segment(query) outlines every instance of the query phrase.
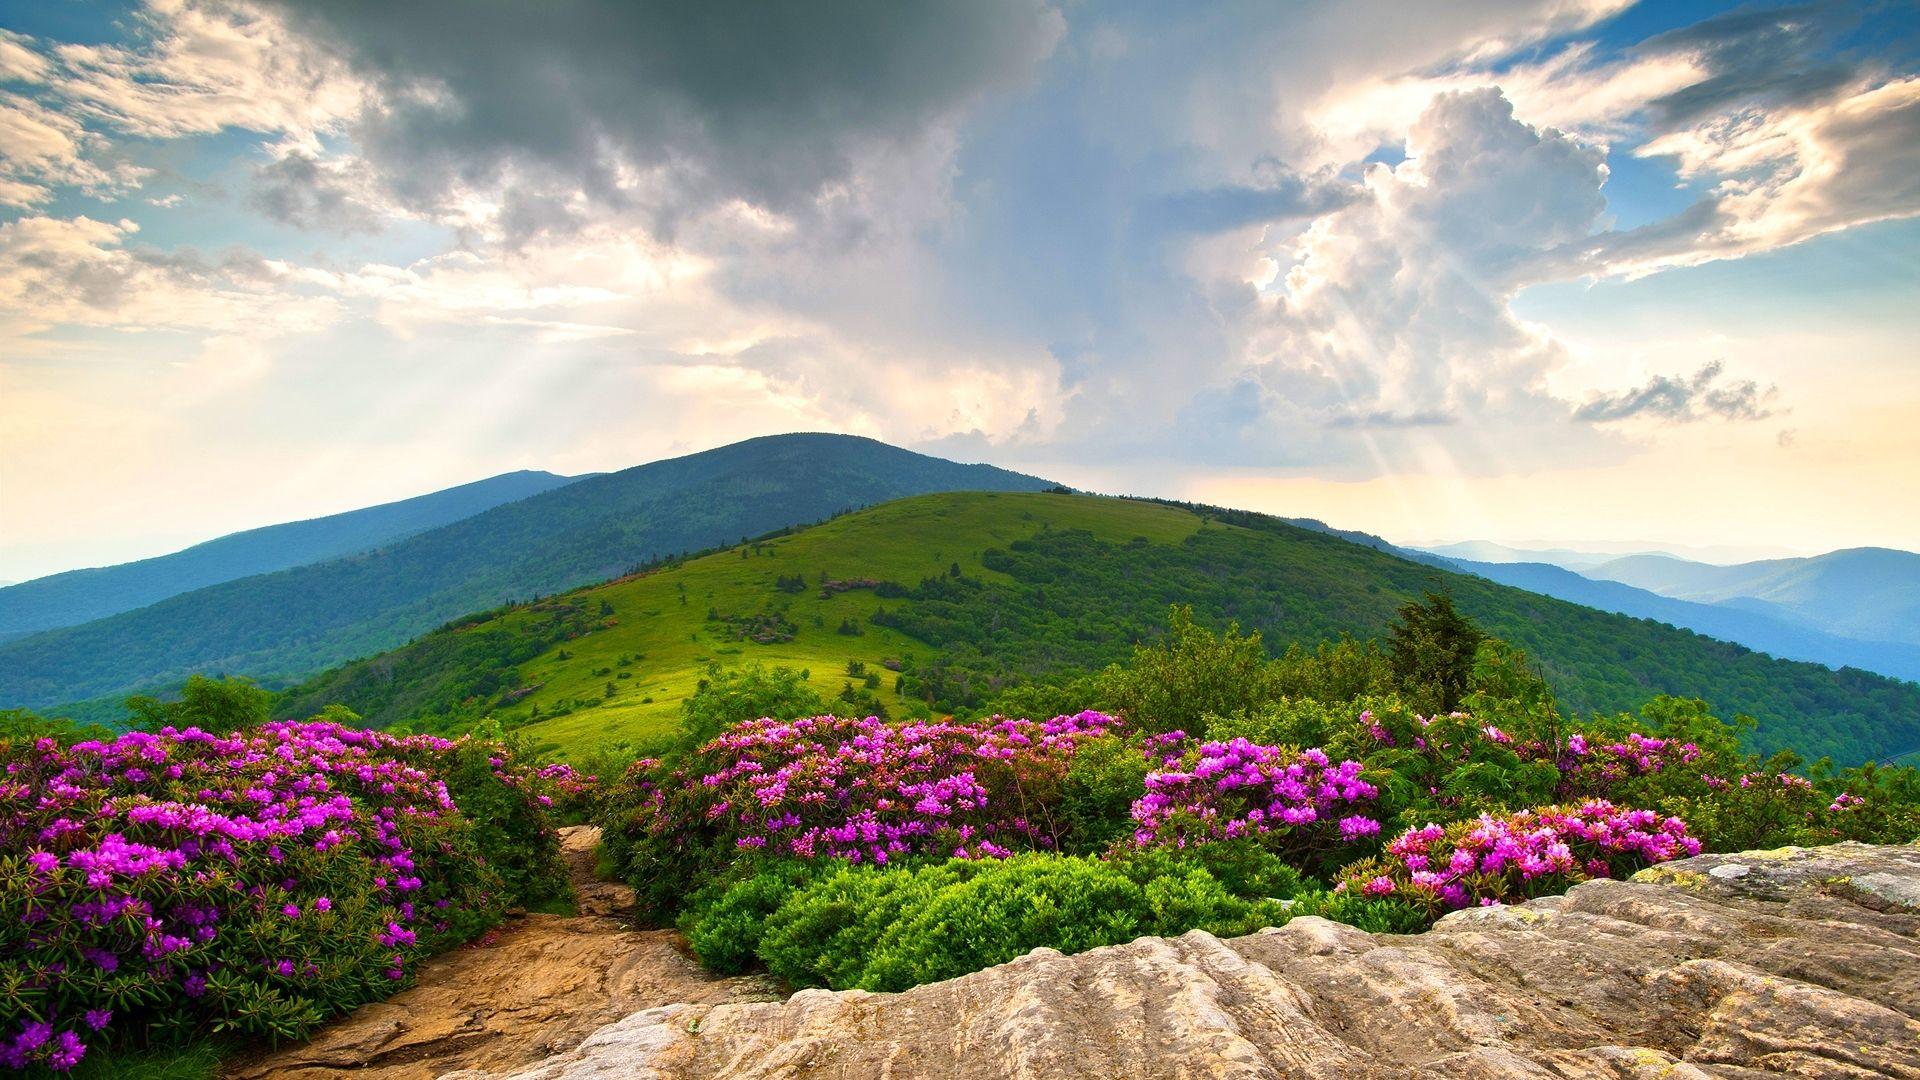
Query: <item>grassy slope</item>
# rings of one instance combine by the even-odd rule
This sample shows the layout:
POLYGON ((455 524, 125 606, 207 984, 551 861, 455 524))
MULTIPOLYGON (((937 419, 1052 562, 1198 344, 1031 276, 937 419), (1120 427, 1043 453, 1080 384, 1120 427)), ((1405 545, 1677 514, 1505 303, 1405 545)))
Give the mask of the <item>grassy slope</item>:
POLYGON ((849 658, 881 672, 885 699, 893 681, 878 661, 908 655, 927 660, 954 647, 1005 670, 1028 673, 1104 665, 1162 624, 1168 601, 1192 602, 1203 620, 1217 625, 1231 618, 1266 632, 1271 648, 1348 633, 1377 636, 1403 599, 1440 584, 1492 632, 1526 647, 1573 710, 1626 710, 1661 692, 1702 695, 1725 713, 1749 712, 1763 719, 1762 743, 1840 754, 1896 752, 1920 737, 1920 688, 1874 676, 1782 661, 1650 621, 1629 619, 1426 566, 1257 515, 1202 516, 1176 506, 1104 498, 1020 493, 965 493, 906 498, 772 541, 741 557, 740 548, 488 617, 313 680, 283 704, 283 712, 297 715, 338 699, 382 723, 405 718, 459 671, 506 672, 513 681, 439 697, 490 702, 518 686, 538 688, 492 710, 510 724, 542 711, 527 733, 574 755, 602 743, 666 730, 709 660, 731 665, 756 660, 805 668, 825 696, 840 690, 849 658), (884 599, 865 589, 820 597, 819 576, 888 580, 911 586, 957 562, 967 577, 987 583, 956 604, 884 599), (732 640, 707 619, 708 612, 747 614, 782 608, 798 630, 792 642, 765 645, 732 640), (882 606, 919 619, 919 638, 866 621, 882 606), (775 591, 776 576, 805 577, 808 589, 793 596, 775 591), (521 650, 503 662, 488 652, 504 641, 521 650), (849 618, 865 631, 857 637, 835 632, 849 618), (611 607, 613 625, 603 627, 602 604, 611 607))
POLYGON ((514 599, 551 594, 616 575, 658 557, 703 549, 916 493, 958 490, 1041 490, 1047 481, 983 465, 967 465, 921 455, 864 438, 821 433, 764 437, 583 480, 458 521, 371 552, 211 586, 112 617, 0 643, 0 706, 42 707, 178 684, 194 671, 247 674, 276 685, 395 646, 448 621, 514 599))
MULTIPOLYGON (((755 661, 807 669, 816 688, 828 697, 842 688, 848 659, 861 659, 892 683, 879 661, 908 654, 931 655, 929 645, 864 620, 886 602, 867 589, 821 597, 817 584, 822 571, 837 580, 865 577, 911 584, 959 564, 968 576, 1003 579, 980 565, 982 552, 1047 529, 1082 529, 1116 543, 1143 536, 1153 543, 1176 544, 1202 527, 1199 518, 1179 509, 1117 500, 1020 493, 969 493, 922 496, 898 501, 768 542, 745 560, 733 549, 672 568, 576 592, 596 614, 602 601, 612 605, 619 625, 555 645, 520 667, 522 683, 541 688, 496 713, 504 719, 523 719, 537 704, 544 713, 573 699, 602 700, 602 704, 526 727, 525 734, 577 754, 604 742, 658 733, 678 723, 680 701, 692 692, 709 659, 728 666, 755 661), (793 641, 766 645, 729 640, 707 621, 707 612, 752 613, 783 602, 797 630, 793 641), (774 591, 774 578, 795 573, 806 577, 808 590, 790 596, 774 591), (592 674, 603 667, 631 671, 610 701, 602 698, 609 676, 592 674), (863 625, 861 636, 843 636, 835 629, 848 617, 863 625), (616 667, 620 656, 643 656, 626 670, 616 667)), ((292 715, 341 697, 353 702, 355 686, 378 676, 382 657, 311 682, 282 709, 292 715)), ((484 625, 524 630, 543 622, 545 614, 524 607, 454 633, 473 633, 484 625)), ((386 660, 405 668, 406 649, 386 660)), ((430 639, 408 648, 423 652, 430 639)))

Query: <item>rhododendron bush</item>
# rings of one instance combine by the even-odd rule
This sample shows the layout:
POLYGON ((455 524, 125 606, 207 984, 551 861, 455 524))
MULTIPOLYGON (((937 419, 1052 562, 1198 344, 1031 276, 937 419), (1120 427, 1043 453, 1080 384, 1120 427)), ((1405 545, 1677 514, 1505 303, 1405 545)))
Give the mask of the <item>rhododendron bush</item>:
POLYGON ((1337 889, 1376 898, 1391 898, 1440 912, 1478 904, 1506 903, 1558 892, 1587 879, 1622 876, 1647 865, 1699 853, 1702 847, 1680 819, 1641 809, 1621 808, 1603 800, 1592 800, 1576 806, 1539 808, 1443 826, 1432 824, 1405 832, 1388 843, 1385 855, 1348 867, 1337 889))
MULTIPOLYGON (((1131 811, 1137 826, 1131 841, 1139 845, 1169 844, 1177 846, 1253 837, 1304 866, 1314 866, 1379 834, 1382 825, 1367 813, 1379 790, 1362 777, 1363 766, 1350 760, 1334 764, 1321 749, 1296 751, 1239 740, 1211 741, 1163 758, 1163 767, 1144 776, 1144 792, 1131 811)), ((1166 746, 1164 735, 1155 745, 1166 746)))
POLYGON ((641 893, 642 908, 655 917, 673 912, 685 895, 685 882, 710 876, 742 857, 832 858, 881 866, 916 856, 993 859, 1020 850, 1059 848, 1066 825, 1060 811, 1063 782, 1076 745, 1116 730, 1118 722, 1102 713, 1085 712, 1044 721, 1009 720, 890 723, 874 718, 811 717, 791 721, 759 720, 737 726, 700 747, 686 763, 668 772, 650 758, 636 762, 614 795, 607 823, 607 847, 641 893))
POLYGON ((170 728, 63 746, 51 739, 0 743, 0 952, 0 1066, 70 1068, 93 1047, 135 1045, 151 1037, 230 1033, 286 1038, 302 1034, 329 1016, 403 986, 418 959, 471 936, 511 906, 566 887, 555 838, 541 803, 552 800, 554 779, 518 765, 494 744, 416 736, 404 738, 315 721, 272 723, 226 737, 170 728), (473 809, 484 803, 489 820, 480 828, 473 809))
POLYGON ((1701 851, 1703 844, 1912 837, 1908 773, 1812 781, 1777 765, 1759 771, 1692 703, 1670 703, 1640 731, 1626 719, 1574 725, 1544 712, 1486 721, 1463 711, 1423 717, 1389 699, 1342 713, 1312 703, 1235 718, 1207 717, 1207 739, 1178 730, 1142 731, 1107 713, 1085 712, 1052 718, 893 723, 830 717, 749 721, 630 768, 602 811, 609 850, 641 895, 643 916, 685 929, 702 961, 727 972, 762 964, 796 984, 898 989, 924 979, 956 975, 1038 943, 1064 949, 1198 927, 1228 929, 1315 913, 1377 931, 1414 932, 1456 907, 1523 900, 1701 851))

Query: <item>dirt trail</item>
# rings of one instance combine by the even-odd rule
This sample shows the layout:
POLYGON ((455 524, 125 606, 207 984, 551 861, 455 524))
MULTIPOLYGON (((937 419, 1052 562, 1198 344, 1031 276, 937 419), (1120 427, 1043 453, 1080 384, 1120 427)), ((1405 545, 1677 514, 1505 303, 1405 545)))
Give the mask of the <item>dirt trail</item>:
POLYGON ((459 949, 426 962, 414 987, 384 1002, 367 1005, 317 1031, 309 1041, 235 1063, 224 1072, 229 1080, 314 1080, 348 1076, 386 1080, 428 1080, 459 1069, 509 1070, 573 1048, 597 1028, 639 1010, 680 1002, 711 1004, 779 999, 778 989, 763 979, 714 977, 681 952, 680 936, 671 931, 635 931, 624 919, 634 900, 627 886, 596 881, 593 872, 596 827, 562 829, 563 849, 572 870, 580 914, 573 917, 532 914, 507 921, 488 941, 459 949))

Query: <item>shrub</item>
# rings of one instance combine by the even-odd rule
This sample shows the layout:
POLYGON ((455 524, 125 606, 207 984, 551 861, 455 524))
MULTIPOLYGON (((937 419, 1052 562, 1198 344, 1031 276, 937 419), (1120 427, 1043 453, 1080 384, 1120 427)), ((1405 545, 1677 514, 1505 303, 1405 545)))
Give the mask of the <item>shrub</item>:
POLYGON ((1183 849, 1159 848, 1122 848, 1109 857, 1135 880, 1144 881, 1157 877, 1179 876, 1194 867, 1204 870, 1234 896, 1255 899, 1287 899, 1302 893, 1307 883, 1299 871, 1254 838, 1195 844, 1183 849))
POLYGON ((1156 644, 1137 647, 1130 665, 1110 667, 1100 678, 1101 697, 1114 702, 1137 730, 1153 733, 1181 730, 1196 736, 1205 736, 1207 716, 1233 716, 1249 711, 1267 699, 1270 680, 1267 657, 1258 632, 1241 636, 1237 624, 1229 624, 1224 634, 1217 635, 1193 622, 1191 606, 1172 606, 1165 638, 1156 644))
POLYGON ((1378 790, 1362 777, 1362 765, 1351 760, 1334 765, 1322 750, 1295 751, 1236 739, 1230 742, 1205 742, 1145 777, 1146 792, 1131 811, 1137 827, 1132 842, 1142 845, 1187 845, 1252 836, 1297 864, 1310 867, 1330 861, 1334 853, 1364 843, 1381 832, 1380 822, 1366 813, 1378 790))
POLYGON ((273 723, 227 736, 169 728, 62 747, 52 739, 0 744, 0 953, 10 958, 0 975, 0 1064, 69 1067, 93 1046, 120 1047, 224 1032, 292 1039, 333 1015, 403 986, 416 959, 477 933, 524 889, 557 873, 550 831, 512 763, 490 764, 484 747, 421 736, 403 739, 317 721, 273 723), (479 828, 459 798, 524 806, 497 829, 479 828))
POLYGON ((1392 898, 1437 913, 1477 904, 1508 903, 1558 892, 1590 878, 1621 876, 1646 865, 1701 852, 1700 842, 1687 834, 1686 822, 1648 810, 1620 808, 1599 799, 1576 806, 1526 810, 1445 826, 1433 824, 1404 833, 1388 844, 1386 855, 1358 862, 1344 870, 1337 891, 1372 898, 1392 898))
POLYGON ((1062 790, 1061 816, 1067 827, 1064 849, 1073 853, 1096 853, 1127 837, 1135 829, 1131 814, 1134 803, 1145 794, 1145 779, 1151 767, 1149 757, 1136 743, 1117 734, 1088 739, 1078 745, 1067 767, 1062 790))
POLYGON ((1071 953, 1151 934, 1172 935, 1196 928, 1234 936, 1286 920, 1280 903, 1236 897, 1202 867, 1182 862, 1160 867, 1033 852, 995 862, 955 860, 913 869, 846 867, 795 892, 769 916, 759 952, 772 972, 795 985, 890 991, 957 976, 1014 959, 1039 946, 1071 953))
POLYGON ((708 902, 693 901, 693 909, 681 922, 691 948, 704 966, 722 974, 739 974, 755 964, 769 917, 797 890, 809 884, 820 872, 819 868, 806 862, 788 860, 765 865, 725 886, 708 902))
POLYGON ((1061 788, 1069 761, 1078 743, 1103 735, 1117 722, 1092 712, 1040 722, 1012 720, 891 724, 874 717, 856 720, 824 716, 786 722, 759 720, 743 724, 706 744, 681 768, 664 771, 656 761, 635 765, 609 801, 605 819, 609 846, 642 897, 643 913, 657 922, 680 908, 679 882, 715 877, 744 852, 809 859, 829 857, 882 864, 917 855, 997 857, 1026 848, 1056 848, 1066 827, 1059 815, 1061 788))

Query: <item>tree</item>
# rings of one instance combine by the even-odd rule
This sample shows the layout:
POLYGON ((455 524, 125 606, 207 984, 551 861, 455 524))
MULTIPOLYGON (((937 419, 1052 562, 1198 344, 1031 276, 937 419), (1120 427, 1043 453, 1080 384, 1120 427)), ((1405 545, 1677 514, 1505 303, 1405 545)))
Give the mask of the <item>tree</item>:
POLYGON ((126 706, 131 715, 130 726, 136 730, 153 731, 169 726, 179 729, 194 727, 211 734, 224 735, 266 722, 270 715, 272 695, 244 677, 211 678, 194 674, 182 688, 180 700, 169 702, 143 695, 127 698, 126 706))
POLYGON ((1240 716, 1268 698, 1268 659, 1258 632, 1242 636, 1237 623, 1230 623, 1223 634, 1216 634, 1194 623, 1190 605, 1176 605, 1170 608, 1168 629, 1158 644, 1137 647, 1129 665, 1112 667, 1100 677, 1100 696, 1116 705, 1142 731, 1159 733, 1178 729, 1195 736, 1204 736, 1209 716, 1240 716))
POLYGON ((1389 658, 1403 689, 1419 708, 1432 713, 1454 712, 1471 687, 1476 653, 1486 635, 1455 608, 1450 595, 1428 591, 1422 601, 1411 601, 1398 608, 1397 620, 1389 629, 1389 658))
POLYGON ((689 748, 700 746, 736 724, 767 717, 784 720, 820 714, 825 711, 821 698, 807 683, 808 673, 785 667, 769 667, 756 663, 728 671, 710 663, 695 692, 682 703, 683 722, 682 745, 689 748))

